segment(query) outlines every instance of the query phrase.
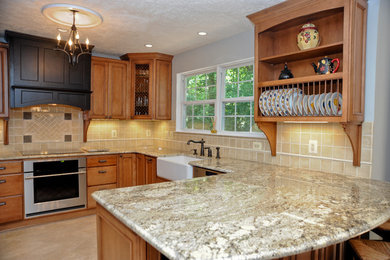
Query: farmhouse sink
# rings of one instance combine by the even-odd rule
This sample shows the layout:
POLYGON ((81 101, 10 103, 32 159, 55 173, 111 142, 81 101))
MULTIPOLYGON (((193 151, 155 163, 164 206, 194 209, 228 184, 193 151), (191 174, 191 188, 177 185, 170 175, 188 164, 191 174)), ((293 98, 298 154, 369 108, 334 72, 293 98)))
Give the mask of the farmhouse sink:
POLYGON ((178 156, 161 157, 157 158, 157 176, 170 180, 174 180, 191 179, 193 178, 193 167, 187 163, 191 161, 198 161, 204 159, 200 159, 187 156, 182 155, 178 156))

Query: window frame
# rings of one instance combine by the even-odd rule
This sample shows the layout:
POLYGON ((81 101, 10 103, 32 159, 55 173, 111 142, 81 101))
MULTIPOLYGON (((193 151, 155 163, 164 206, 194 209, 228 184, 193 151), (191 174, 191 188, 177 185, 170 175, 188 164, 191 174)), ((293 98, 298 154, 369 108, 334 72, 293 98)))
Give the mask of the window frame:
MULTIPOLYGON (((225 98, 225 74, 227 69, 250 65, 254 65, 254 58, 247 58, 249 59, 238 60, 236 61, 198 69, 180 73, 176 75, 177 82, 176 87, 176 132, 186 133, 205 134, 225 136, 249 137, 266 138, 263 132, 247 132, 225 131, 223 129, 223 103, 229 102, 254 102, 255 92, 253 88, 253 97, 225 98), (185 100, 186 88, 185 78, 191 76, 205 73, 216 72, 216 100, 188 101, 185 100), (214 104, 215 110, 215 116, 217 117, 216 126, 217 133, 212 134, 210 130, 186 129, 185 126, 185 105, 190 104, 214 104)), ((254 111, 252 111, 253 115, 254 111)))

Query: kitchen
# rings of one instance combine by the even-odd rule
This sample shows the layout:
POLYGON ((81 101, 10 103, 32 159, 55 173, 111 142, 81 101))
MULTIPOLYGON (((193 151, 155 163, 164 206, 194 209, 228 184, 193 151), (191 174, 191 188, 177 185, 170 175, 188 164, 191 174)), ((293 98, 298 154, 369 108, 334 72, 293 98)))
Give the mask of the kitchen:
MULTIPOLYGON (((168 53, 172 55, 155 56, 137 56, 130 53, 148 52, 142 43, 142 48, 117 50, 118 55, 101 54, 102 58, 95 58, 95 50, 110 50, 110 46, 99 47, 97 43, 99 27, 103 27, 110 20, 99 10, 103 17, 103 23, 95 28, 87 29, 97 31, 94 37, 88 36, 94 49, 91 64, 91 113, 85 113, 76 106, 49 106, 42 104, 9 109, 9 119, 4 120, 1 137, 3 142, 1 153, 2 162, 20 162, 12 173, 28 175, 26 162, 44 158, 65 158, 72 152, 78 152, 84 147, 88 154, 76 153, 78 157, 88 157, 75 172, 86 172, 84 193, 89 194, 102 188, 124 187, 166 181, 156 174, 157 158, 164 156, 184 153, 190 155, 190 149, 197 149, 197 154, 201 153, 201 144, 186 144, 190 140, 205 140, 205 159, 211 149, 214 159, 217 154, 216 148, 220 146, 220 165, 215 166, 213 160, 197 164, 202 168, 223 171, 259 172, 256 178, 269 171, 279 171, 272 166, 268 169, 265 165, 286 166, 290 169, 300 169, 309 179, 313 171, 325 172, 330 177, 342 175, 389 181, 386 159, 389 127, 383 112, 389 110, 386 100, 386 59, 388 52, 385 24, 388 19, 388 4, 383 1, 368 1, 366 58, 364 117, 361 132, 360 166, 354 166, 356 154, 355 143, 351 142, 340 123, 330 121, 326 123, 278 122, 275 140, 259 132, 254 123, 243 124, 249 133, 243 135, 237 129, 240 125, 234 124, 227 135, 222 122, 222 106, 226 103, 247 103, 253 106, 253 97, 240 97, 240 92, 230 100, 217 97, 214 113, 206 114, 205 108, 201 116, 194 116, 199 106, 210 108, 210 102, 187 102, 179 92, 184 88, 182 79, 202 79, 202 75, 215 78, 214 83, 206 84, 209 91, 222 83, 227 74, 250 67, 254 60, 255 39, 253 33, 253 26, 245 16, 254 13, 267 6, 250 9, 238 18, 248 23, 246 29, 228 37, 203 44, 211 35, 210 30, 206 40, 196 33, 206 29, 197 29, 192 33, 196 35, 195 41, 199 47, 190 49, 177 49, 168 53), (167 78, 158 74, 156 69, 149 74, 161 80, 158 86, 168 87, 172 81, 171 88, 138 99, 128 91, 111 94, 112 88, 122 85, 134 87, 137 60, 148 60, 150 67, 157 68, 157 61, 160 66, 158 71, 166 71, 167 78), (102 182, 91 177, 94 170, 99 177, 99 171, 106 171, 113 174, 102 182), (154 112, 146 116, 136 109, 143 106, 154 112), (216 120, 216 134, 212 134, 208 127, 213 125, 207 119, 216 120), (315 154, 311 149, 309 141, 317 141, 315 154), (252 163, 259 163, 264 171, 253 169, 252 163), (188 113, 179 106, 192 108, 188 113), (248 169, 241 165, 241 161, 247 162, 248 169), (44 155, 61 151, 62 154, 44 155), (172 61, 172 73, 169 66, 172 61), (271 156, 274 150, 277 156, 271 156)), ((59 220, 95 213, 93 197, 87 196, 87 209, 75 209, 68 213, 47 215, 43 217, 26 216, 25 204, 19 220, 6 223, 1 230, 59 220)), ((47 26, 53 28, 40 35, 40 30, 28 30, 28 25, 15 26, 6 23, 3 29, 55 39, 57 26, 42 15, 40 10, 46 3, 36 3, 37 17, 47 26)), ((131 229, 144 239, 171 258, 175 258, 175 248, 159 249, 154 237, 148 237, 139 230, 131 229)), ((235 180, 233 174, 208 178, 209 182, 221 180, 218 185, 230 181, 250 186, 248 182, 235 180)), ((162 183, 155 186, 138 186, 134 188, 140 195, 148 192, 147 187, 166 187, 171 183, 162 183)), ((287 64, 295 76, 299 77, 299 70, 293 60, 287 64)), ((26 203, 28 189, 24 185, 24 194, 18 193, 21 202, 26 203)), ((235 122, 246 119, 238 113, 228 117, 235 122)), ((21 88, 9 88, 11 108, 12 98, 21 88)), ((185 191, 177 181, 178 195, 185 197, 185 191)), ((373 209, 388 217, 388 206, 386 210, 373 209)), ((83 41, 88 30, 79 30, 83 41)), ((306 20, 294 29, 295 36, 306 20)), ((144 68, 139 74, 141 79, 146 76, 144 68)), ((319 35, 329 33, 319 27, 319 35)), ((346 70, 346 58, 340 70, 346 70)), ((159 48, 156 39, 152 49, 159 48)), ((338 54, 339 50, 331 50, 330 54, 338 54)), ((102 206, 104 198, 96 198, 102 206)), ((134 203, 150 203, 134 199, 134 203)), ((253 116, 254 109, 249 109, 249 116, 253 116)), ((319 26, 324 18, 317 18, 319 26)), ((233 185, 232 189, 244 192, 233 185)), ((99 9, 89 4, 90 9, 99 9)), ((66 40, 67 32, 61 35, 66 40)), ((194 212, 187 208, 189 215, 194 212)), ((288 170, 293 177, 295 172, 288 170)), ((15 39, 23 36, 13 35, 15 39)), ((234 252, 227 256, 234 257, 234 252)), ((154 88, 151 82, 148 87, 154 88)))

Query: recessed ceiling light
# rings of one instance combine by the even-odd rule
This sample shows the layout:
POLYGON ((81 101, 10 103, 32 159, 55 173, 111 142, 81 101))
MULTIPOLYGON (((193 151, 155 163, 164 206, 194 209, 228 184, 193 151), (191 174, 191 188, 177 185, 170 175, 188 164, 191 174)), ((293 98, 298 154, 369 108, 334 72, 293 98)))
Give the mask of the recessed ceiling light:
POLYGON ((198 32, 198 35, 202 36, 206 36, 207 34, 207 32, 206 32, 200 31, 202 32, 198 32))
POLYGON ((145 47, 150 48, 154 47, 153 46, 152 44, 145 44, 145 47))

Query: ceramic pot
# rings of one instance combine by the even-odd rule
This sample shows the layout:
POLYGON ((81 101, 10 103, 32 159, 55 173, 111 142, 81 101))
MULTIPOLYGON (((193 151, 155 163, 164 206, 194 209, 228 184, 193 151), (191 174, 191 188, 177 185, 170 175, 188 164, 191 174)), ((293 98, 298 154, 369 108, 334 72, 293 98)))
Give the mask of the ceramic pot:
POLYGON ((298 35, 297 36, 297 44, 300 50, 304 50, 314 48, 318 46, 320 42, 320 36, 318 31, 315 25, 311 23, 307 23, 302 26, 298 35))

